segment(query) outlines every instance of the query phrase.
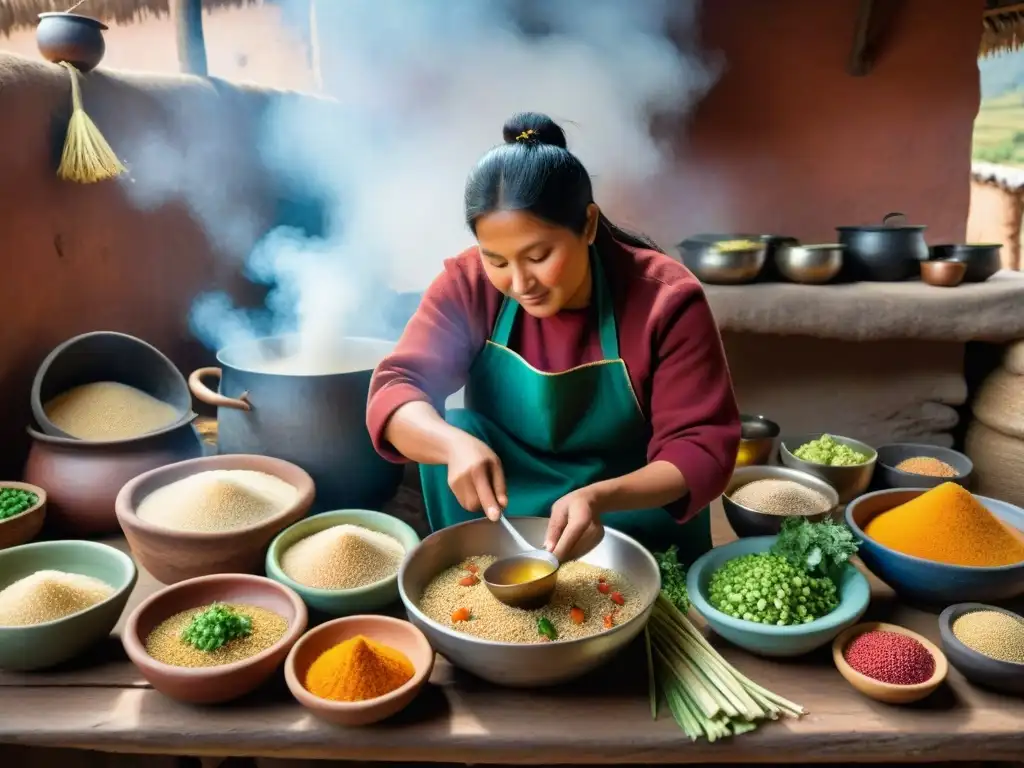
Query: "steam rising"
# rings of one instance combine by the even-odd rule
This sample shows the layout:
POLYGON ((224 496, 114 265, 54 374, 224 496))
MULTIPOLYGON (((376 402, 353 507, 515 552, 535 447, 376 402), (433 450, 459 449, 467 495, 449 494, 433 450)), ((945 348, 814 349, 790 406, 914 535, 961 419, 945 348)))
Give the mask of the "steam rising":
MULTIPOLYGON (((266 116, 260 158, 301 192, 327 200, 328 230, 315 238, 296 228, 279 227, 252 246, 252 214, 211 196, 209 156, 203 166, 175 161, 175 152, 147 154, 129 190, 142 205, 185 200, 219 249, 244 257, 248 278, 272 286, 266 307, 258 311, 237 309, 223 293, 197 297, 190 319, 194 333, 210 347, 220 348, 268 334, 297 331, 304 356, 330 356, 346 332, 395 337, 401 327, 388 327, 387 312, 394 291, 422 290, 440 270, 441 262, 473 243, 463 221, 462 200, 465 176, 481 154, 499 141, 503 120, 516 111, 543 111, 563 124, 573 150, 593 174, 598 203, 606 203, 654 174, 668 158, 649 133, 649 117, 656 112, 683 113, 709 88, 716 74, 696 54, 693 42, 697 0, 556 0, 528 3, 521 0, 353 0, 321 2, 316 7, 324 89, 337 103, 314 98, 289 100, 266 116), (675 43, 666 37, 670 21, 675 43)), ((225 166, 223 191, 238 186, 225 166)), ((215 126, 191 126, 191 131, 215 130, 215 126)))

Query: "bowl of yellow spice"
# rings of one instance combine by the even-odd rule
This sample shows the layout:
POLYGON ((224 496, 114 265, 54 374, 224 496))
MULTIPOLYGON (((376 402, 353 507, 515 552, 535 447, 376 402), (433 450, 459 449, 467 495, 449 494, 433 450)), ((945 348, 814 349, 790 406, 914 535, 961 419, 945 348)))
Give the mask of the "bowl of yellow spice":
POLYGON ((904 597, 944 607, 956 602, 995 601, 1012 598, 1024 593, 1024 510, 1000 500, 974 495, 955 482, 946 482, 934 488, 892 489, 873 492, 861 496, 846 508, 846 522, 862 542, 858 554, 866 567, 904 597))
POLYGON ((318 717, 328 722, 346 726, 361 726, 378 722, 394 715, 410 704, 431 675, 434 662, 434 652, 424 634, 411 623, 396 618, 373 615, 356 615, 327 622, 311 630, 296 643, 285 662, 285 680, 294 697, 318 717))

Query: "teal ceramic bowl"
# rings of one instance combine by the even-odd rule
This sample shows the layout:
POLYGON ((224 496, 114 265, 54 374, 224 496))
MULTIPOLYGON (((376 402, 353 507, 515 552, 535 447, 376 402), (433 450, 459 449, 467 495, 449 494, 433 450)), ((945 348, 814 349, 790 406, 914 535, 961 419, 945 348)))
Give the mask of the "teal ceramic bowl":
POLYGON ((728 561, 740 556, 768 551, 777 539, 773 536, 746 538, 715 548, 698 559, 688 571, 687 584, 691 602, 715 632, 730 642, 754 654, 770 657, 793 657, 803 655, 829 643, 843 630, 857 623, 867 609, 870 599, 870 587, 866 578, 853 565, 847 565, 839 584, 840 604, 829 614, 806 624, 782 627, 745 621, 725 614, 712 607, 707 598, 711 575, 728 561))
POLYGON ((266 556, 266 573, 268 577, 289 587, 299 594, 310 609, 328 616, 343 616, 373 612, 398 601, 397 571, 392 577, 359 588, 334 590, 315 588, 298 583, 286 575, 281 567, 281 557, 286 550, 300 540, 331 527, 343 524, 356 525, 394 537, 401 543, 407 554, 420 543, 419 537, 411 527, 397 518, 380 512, 367 510, 337 510, 314 515, 298 522, 282 531, 271 543, 266 556))
POLYGON ((59 540, 28 544, 0 551, 0 590, 40 570, 54 570, 91 576, 112 586, 116 592, 108 599, 86 610, 58 620, 29 626, 0 627, 0 669, 22 671, 42 669, 70 660, 107 637, 116 624, 137 581, 137 569, 130 556, 110 546, 84 540, 59 540))

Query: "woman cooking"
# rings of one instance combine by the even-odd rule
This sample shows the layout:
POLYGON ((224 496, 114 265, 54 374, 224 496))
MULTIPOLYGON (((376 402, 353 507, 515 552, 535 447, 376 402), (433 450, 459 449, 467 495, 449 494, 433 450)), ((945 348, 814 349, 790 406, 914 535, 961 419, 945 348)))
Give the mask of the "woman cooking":
POLYGON ((676 544, 685 563, 711 548, 708 504, 722 492, 734 468, 740 434, 739 417, 720 336, 698 280, 645 239, 612 225, 594 202, 590 174, 567 148, 563 130, 544 114, 521 114, 510 119, 503 128, 505 143, 489 151, 469 174, 465 193, 466 219, 479 244, 445 263, 444 270, 428 289, 392 354, 377 367, 371 382, 366 424, 378 452, 392 461, 418 461, 428 519, 433 530, 474 518, 481 510, 489 517, 551 515, 545 546, 562 560, 592 523, 608 525, 659 551, 676 544), (442 415, 445 398, 465 385, 466 407, 442 415))

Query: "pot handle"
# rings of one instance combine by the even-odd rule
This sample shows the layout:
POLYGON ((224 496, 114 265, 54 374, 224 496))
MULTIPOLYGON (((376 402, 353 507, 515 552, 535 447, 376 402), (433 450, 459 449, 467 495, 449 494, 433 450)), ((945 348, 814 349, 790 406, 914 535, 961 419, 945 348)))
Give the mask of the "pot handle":
POLYGON ((248 399, 248 392, 244 392, 237 398, 228 397, 212 390, 203 382, 203 378, 208 377, 220 380, 223 372, 217 367, 205 367, 196 370, 189 375, 188 382, 189 388, 193 395, 203 403, 217 407, 248 411, 252 410, 252 406, 248 399))
POLYGON ((892 227, 897 226, 906 226, 907 218, 906 214, 899 212, 892 212, 885 215, 882 220, 883 225, 892 227))

